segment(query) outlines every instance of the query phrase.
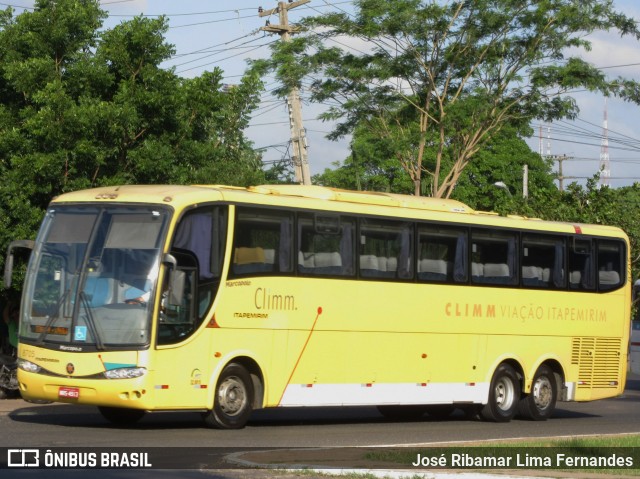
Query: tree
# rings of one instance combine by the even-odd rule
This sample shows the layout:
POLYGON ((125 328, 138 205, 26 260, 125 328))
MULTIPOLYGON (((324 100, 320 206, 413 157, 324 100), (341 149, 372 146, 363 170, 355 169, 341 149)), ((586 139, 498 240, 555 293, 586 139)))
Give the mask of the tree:
POLYGON ((407 174, 396 161, 392 145, 383 138, 378 136, 363 124, 356 128, 351 145, 351 154, 342 164, 338 162, 334 163, 335 169, 327 169, 320 175, 314 176, 314 182, 321 185, 354 190, 383 191, 398 193, 410 193, 412 189, 411 180, 407 174))
POLYGON ((412 180, 414 193, 420 194, 425 180, 432 196, 450 197, 464 170, 489 139, 505 125, 524 125, 537 118, 548 120, 574 117, 578 111, 574 100, 567 94, 571 89, 580 88, 633 98, 640 96, 637 82, 606 78, 600 70, 577 57, 577 51, 591 47, 586 35, 597 30, 617 29, 621 35, 640 36, 635 21, 615 11, 612 0, 484 0, 443 2, 418 0, 355 0, 355 15, 331 13, 305 19, 308 34, 291 42, 275 46, 282 94, 294 85, 300 87, 303 76, 314 79, 310 89, 312 100, 332 104, 323 118, 339 121, 330 137, 335 139, 351 133, 364 124, 395 151, 395 158, 412 180), (355 39, 365 47, 350 47, 345 43, 355 39))
MULTIPOLYGON (((528 164, 529 174, 528 187, 533 190, 548 189, 555 189, 551 163, 542 159, 538 154, 533 152, 522 138, 530 133, 530 129, 520 130, 507 126, 491 137, 460 176, 452 197, 467 204, 474 209, 489 211, 507 212, 513 201, 506 201, 513 196, 523 196, 523 166, 528 164), (509 192, 495 186, 499 181, 508 186, 509 192)), ((396 161, 390 144, 383 138, 378 137, 361 124, 353 134, 352 153, 342 164, 337 163, 335 168, 313 178, 317 184, 357 190, 382 191, 408 194, 413 192, 413 185, 408 175, 396 161)))
POLYGON ((640 256, 636 253, 640 247, 640 225, 636 219, 640 210, 640 183, 620 188, 600 187, 598 175, 588 180, 584 187, 574 182, 568 186, 565 191, 560 191, 556 188, 533 186, 527 199, 514 195, 498 202, 496 210, 506 213, 517 214, 530 217, 553 221, 559 221, 577 224, 583 223, 590 224, 599 224, 621 227, 630 238, 632 266, 632 279, 640 277, 640 256))
POLYGON ((539 154, 533 152, 522 138, 523 133, 510 126, 506 126, 490 137, 462 173, 453 192, 452 197, 478 210, 489 211, 496 211, 503 214, 512 213, 519 203, 513 200, 523 197, 523 189, 524 165, 528 166, 528 189, 538 195, 542 192, 558 190, 553 182, 555 175, 552 171, 552 162, 541 158, 539 154))
POLYGON ((222 82, 223 72, 217 69, 192 79, 185 79, 159 66, 175 52, 164 40, 168 20, 138 17, 110 29, 100 30, 105 16, 97 0, 38 0, 33 11, 14 16, 10 8, 0 12, 0 171, 3 181, 0 185, 0 246, 3 250, 11 239, 33 237, 47 205, 52 197, 64 192, 94 186, 130 183, 223 183, 244 185, 262 181, 261 159, 242 133, 258 103, 262 86, 260 65, 250 68, 237 86, 225 88, 222 82))

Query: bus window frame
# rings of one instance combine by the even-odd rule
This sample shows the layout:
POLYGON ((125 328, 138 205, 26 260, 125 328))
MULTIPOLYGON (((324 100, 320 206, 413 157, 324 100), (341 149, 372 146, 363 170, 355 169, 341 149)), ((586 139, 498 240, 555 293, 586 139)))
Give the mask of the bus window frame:
MULTIPOLYGON (((231 243, 231 255, 229 259, 228 279, 236 279, 253 276, 294 276, 294 247, 296 239, 295 230, 297 212, 292 209, 264 207, 253 205, 236 204, 233 219, 233 235, 228 239, 231 243), (273 219, 272 225, 279 225, 280 230, 277 248, 274 248, 274 262, 271 270, 264 266, 265 271, 260 271, 258 266, 254 272, 249 267, 245 272, 233 269, 242 265, 237 262, 238 248, 261 248, 264 256, 265 246, 239 246, 238 235, 242 225, 241 215, 255 214, 253 223, 257 223, 261 219, 268 223, 273 219), (287 230, 283 236, 283 228, 287 230)), ((262 263, 267 264, 266 258, 261 257, 262 263)), ((247 225, 251 225, 252 221, 246 221, 247 225)), ((247 249, 246 254, 251 254, 247 249)))
MULTIPOLYGON (((327 212, 303 208, 240 204, 235 205, 241 207, 265 210, 265 214, 290 214, 292 219, 292 271, 276 271, 266 274, 280 276, 297 276, 311 278, 337 279, 365 281, 376 281, 425 284, 442 284, 479 287, 494 287, 519 289, 597 293, 607 293, 623 287, 628 280, 626 268, 624 264, 627 246, 623 239, 615 236, 610 237, 521 228, 491 227, 487 225, 428 220, 417 218, 400 218, 387 215, 379 215, 356 213, 352 214, 339 211, 327 212), (346 221, 355 225, 354 237, 352 241, 353 272, 341 274, 311 274, 299 270, 296 254, 300 244, 300 217, 310 220, 310 227, 316 231, 316 218, 337 218, 340 226, 346 221), (361 223, 368 220, 385 222, 412 223, 412 273, 411 278, 397 277, 372 277, 361 274, 359 243, 361 232, 361 223), (420 259, 420 229, 429 227, 444 229, 450 229, 463 236, 466 250, 466 259, 462 276, 454 274, 453 279, 449 278, 445 281, 431 281, 418 278, 418 263, 420 259), (606 241, 618 244, 622 267, 619 284, 608 288, 601 288, 594 271, 594 285, 592 289, 572 288, 569 279, 569 253, 572 246, 579 241, 590 241, 594 264, 597 263, 597 241, 606 241), (506 282, 478 282, 473 279, 471 270, 472 262, 473 233, 478 234, 495 234, 512 238, 515 243, 513 250, 515 254, 513 271, 506 282), (551 277, 547 286, 524 285, 522 269, 524 250, 524 242, 527 235, 545 237, 562 243, 562 257, 561 262, 564 275, 561 279, 551 277)), ((228 278, 233 279, 241 277, 233 274, 230 267, 228 278)), ((251 276, 262 276, 264 273, 252 273, 251 276)), ((233 221, 238 221, 236 213, 233 221)))

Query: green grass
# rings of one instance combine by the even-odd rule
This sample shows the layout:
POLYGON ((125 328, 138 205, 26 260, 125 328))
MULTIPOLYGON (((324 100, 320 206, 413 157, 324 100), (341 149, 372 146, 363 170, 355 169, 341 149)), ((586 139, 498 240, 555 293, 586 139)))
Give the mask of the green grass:
MULTIPOLYGON (((548 472, 553 469, 558 471, 585 472, 593 474, 632 475, 640 475, 640 434, 598 437, 551 439, 542 439, 472 443, 460 443, 453 445, 417 448, 395 448, 367 452, 365 457, 369 460, 385 462, 410 467, 416 460, 418 454, 427 457, 446 456, 449 462, 454 454, 481 458, 492 457, 500 458, 512 457, 510 464, 514 466, 506 469, 535 469, 548 472), (565 463, 558 461, 558 454, 562 454, 570 460, 576 456, 578 461, 596 461, 614 454, 616 457, 629 458, 634 462, 631 467, 608 466, 603 468, 595 467, 581 468, 578 463, 572 467, 562 467, 565 463), (531 467, 527 467, 527 457, 533 457, 533 461, 547 457, 553 466, 532 463, 531 467)), ((472 467, 454 467, 455 470, 466 471, 477 470, 472 467)))
POLYGON ((315 449, 288 450, 288 456, 284 457, 276 455, 264 463, 287 469, 285 477, 295 476, 306 477, 337 477, 333 474, 316 472, 309 466, 301 466, 297 469, 289 470, 286 464, 310 464, 329 469, 361 469, 362 473, 339 474, 342 479, 373 479, 379 476, 367 473, 366 469, 378 469, 403 470, 405 479, 423 479, 423 472, 447 469, 447 472, 466 473, 482 472, 493 473, 502 471, 512 474, 527 471, 538 477, 557 477, 561 475, 579 478, 588 474, 605 477, 626 476, 640 476, 640 434, 573 438, 490 441, 433 445, 418 447, 357 448, 315 449), (447 462, 444 467, 414 466, 418 454, 422 457, 445 457, 447 462), (472 463, 454 464, 454 456, 470 459, 472 463), (587 467, 581 467, 581 461, 597 461, 587 467), (612 459, 624 461, 622 465, 606 463, 612 459), (564 467, 569 460, 576 461, 571 466, 564 467), (560 453, 566 460, 563 464, 558 458, 560 453), (631 465, 626 465, 627 457, 633 461, 631 465), (599 468, 598 461, 606 461, 599 468), (529 457, 534 462, 527 462, 529 457))
POLYGON ((640 447, 640 434, 632 434, 630 435, 618 435, 594 437, 566 438, 553 440, 549 439, 517 441, 512 442, 506 441, 497 443, 503 447, 508 446, 521 448, 530 447, 567 447, 586 448, 627 447, 640 447))

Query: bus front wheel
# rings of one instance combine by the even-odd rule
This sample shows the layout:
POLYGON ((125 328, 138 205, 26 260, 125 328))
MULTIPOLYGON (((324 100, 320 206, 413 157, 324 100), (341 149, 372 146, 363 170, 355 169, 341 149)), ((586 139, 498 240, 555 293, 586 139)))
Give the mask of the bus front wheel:
POLYGON ((522 397, 518 406, 518 411, 519 415, 527 419, 541 421, 548 419, 554 411, 558 393, 558 385, 553 371, 547 365, 542 365, 536 372, 533 379, 530 393, 522 397))
POLYGON ((500 422, 509 422, 515 415, 520 397, 520 382, 513 367, 503 362, 496 370, 492 378, 490 386, 488 402, 483 408, 481 412, 482 418, 489 421, 500 422))
POLYGON ((204 414, 204 421, 210 427, 221 429, 239 429, 245 426, 252 412, 254 395, 253 383, 250 374, 241 364, 231 363, 221 373, 216 386, 213 408, 204 414))

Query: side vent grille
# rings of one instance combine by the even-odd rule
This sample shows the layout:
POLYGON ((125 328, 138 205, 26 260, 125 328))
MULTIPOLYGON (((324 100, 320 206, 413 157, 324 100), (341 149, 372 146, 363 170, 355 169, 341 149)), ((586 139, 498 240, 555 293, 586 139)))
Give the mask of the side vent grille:
POLYGON ((584 389, 617 388, 621 379, 620 377, 621 341, 615 338, 586 337, 584 338, 573 338, 571 363, 579 367, 578 389, 584 389))

